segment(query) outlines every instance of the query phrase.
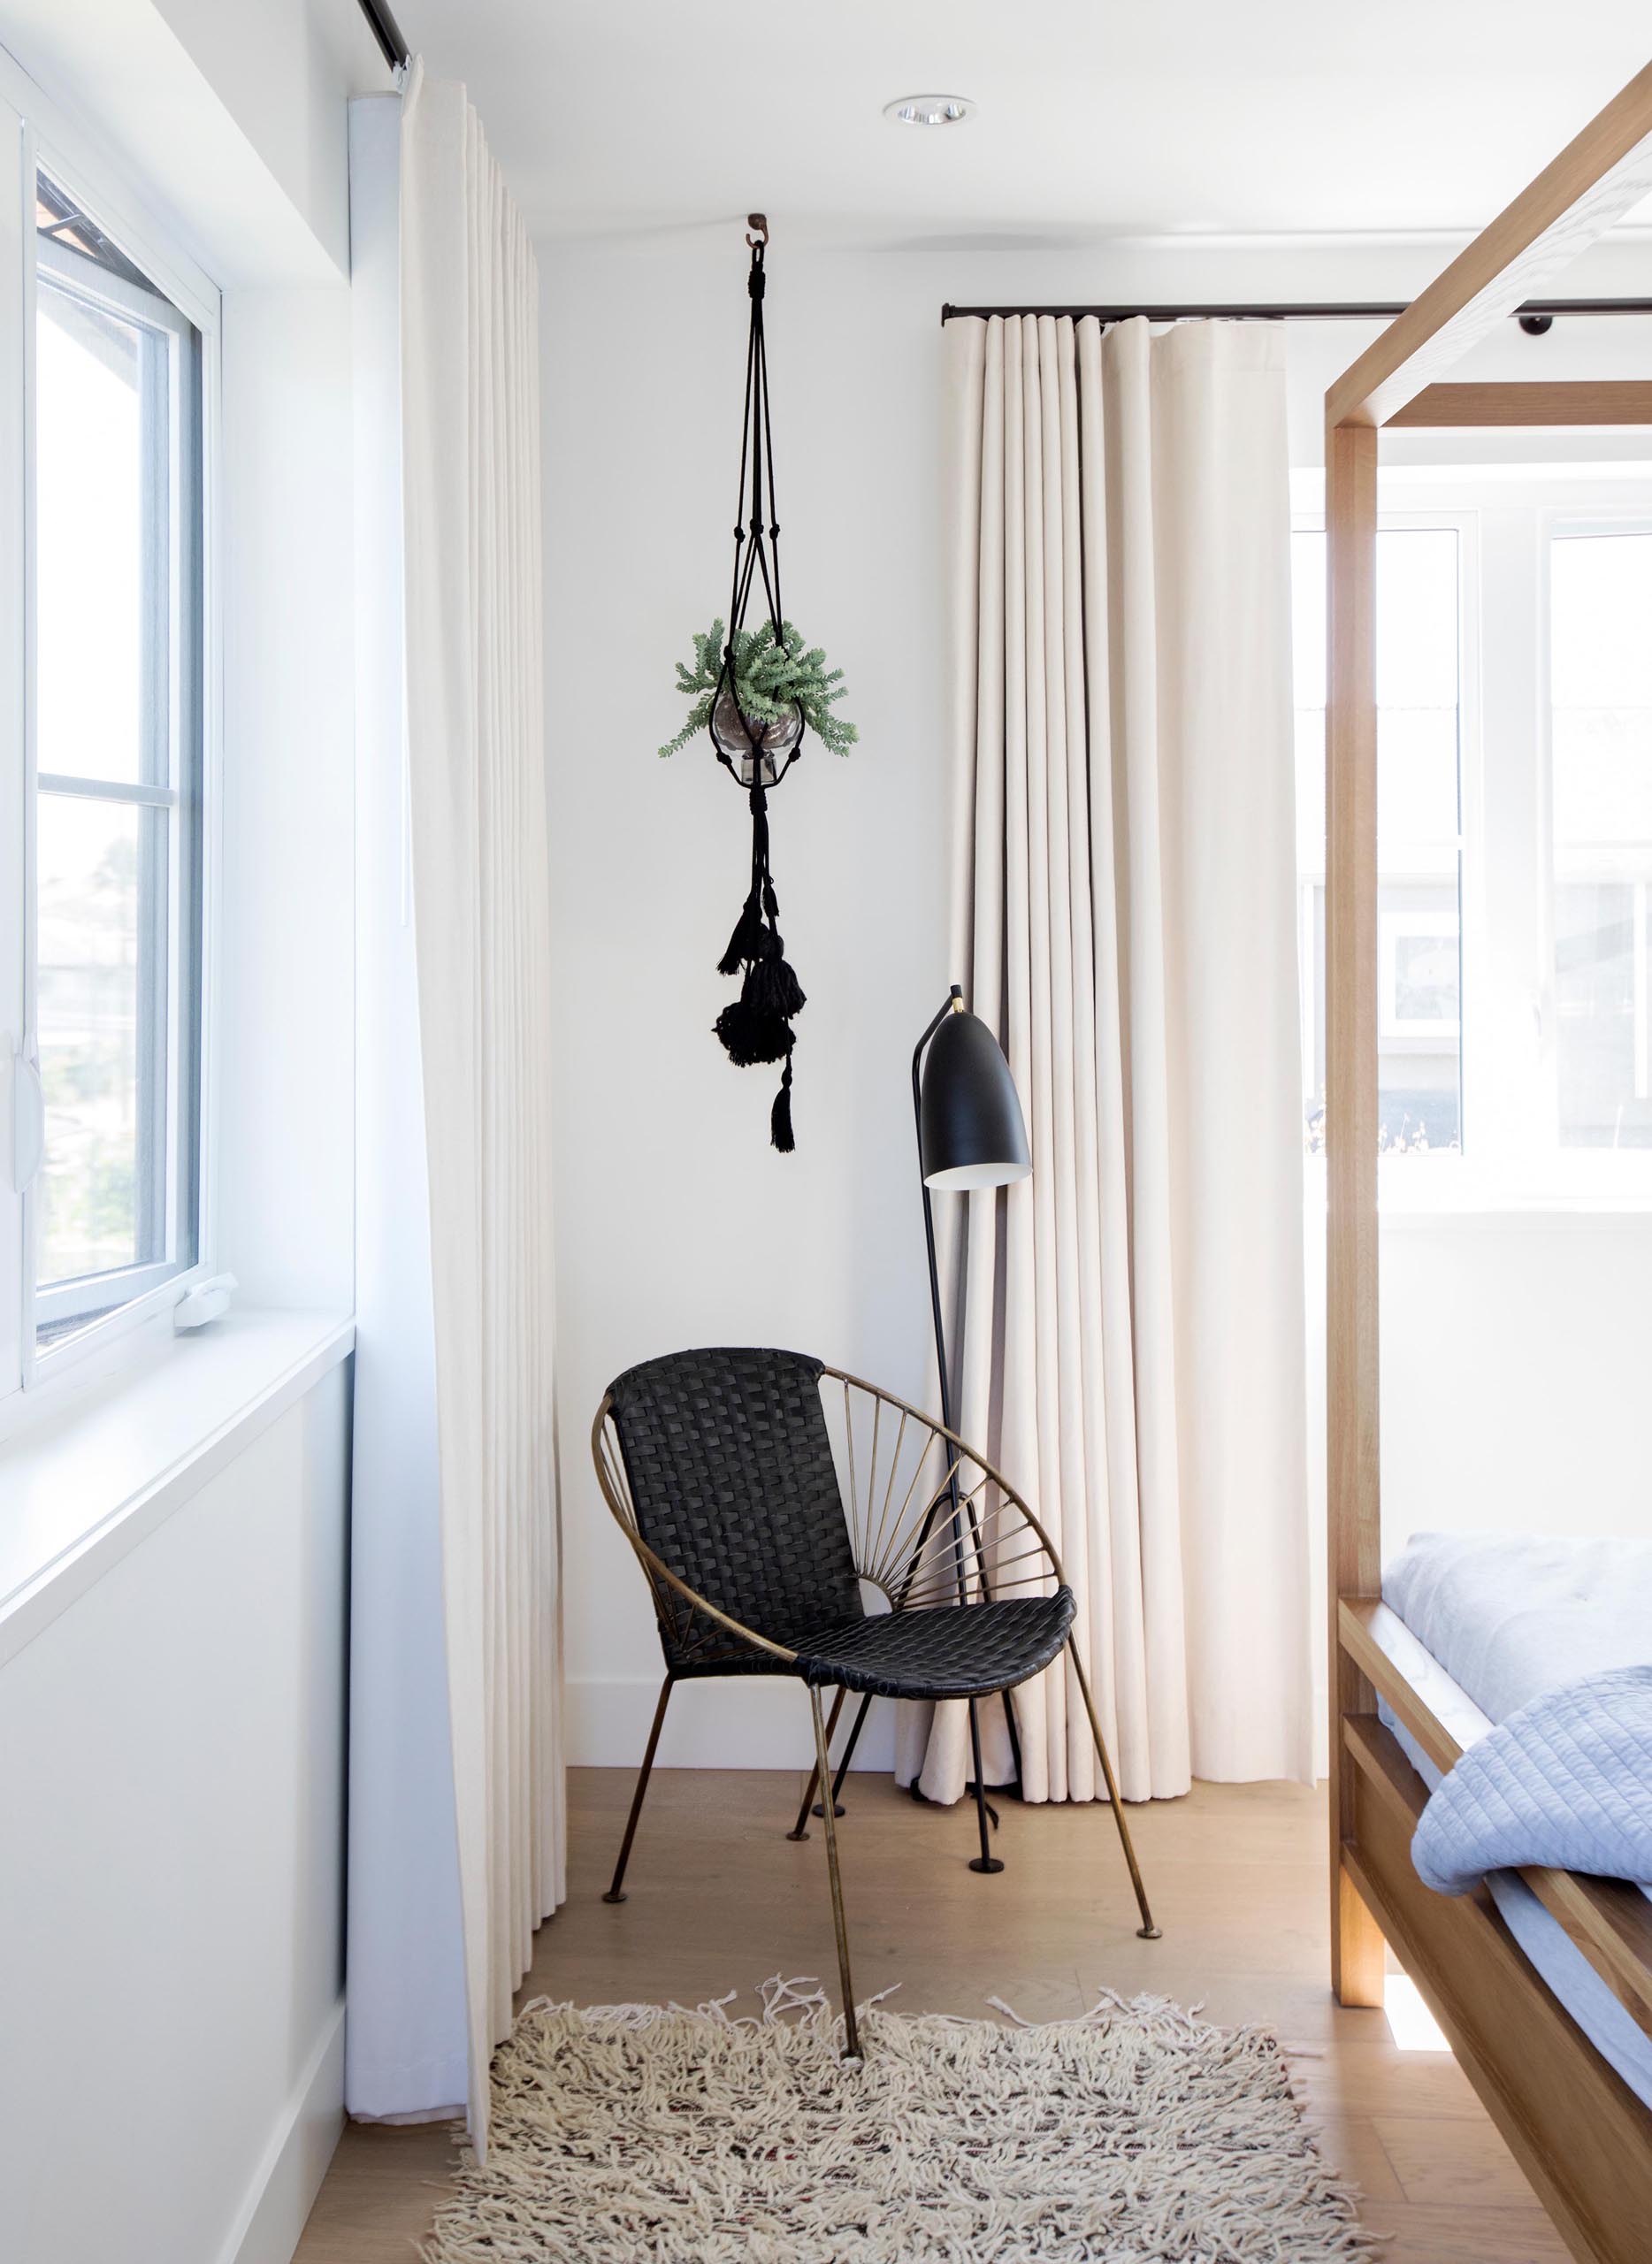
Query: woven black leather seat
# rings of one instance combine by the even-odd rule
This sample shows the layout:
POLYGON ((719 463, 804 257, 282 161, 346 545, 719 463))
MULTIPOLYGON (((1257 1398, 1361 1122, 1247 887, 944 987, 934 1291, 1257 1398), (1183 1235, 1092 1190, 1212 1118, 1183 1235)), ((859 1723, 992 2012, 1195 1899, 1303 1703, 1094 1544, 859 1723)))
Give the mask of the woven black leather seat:
POLYGON ((815 1726, 815 1772, 792 1838, 801 1839, 818 1781, 837 1926, 847 2055, 859 2052, 838 1868, 830 1741, 845 1692, 913 1700, 971 1700, 1018 1687, 1067 1651, 1086 1709, 1147 1937, 1156 1935, 1074 1632, 1075 1605, 1047 1535, 1010 1481, 953 1434, 906 1403, 804 1354, 754 1348, 708 1348, 650 1360, 618 1376, 599 1408, 592 1439, 600 1487, 650 1582, 666 1672, 608 1901, 623 1901, 623 1882, 670 1692, 677 1680, 715 1675, 789 1676, 807 1687, 815 1726), (830 1725, 822 1717, 821 1688, 837 1691, 830 1725))
POLYGON ((967 1699, 1012 1688, 1043 1670, 1060 1653, 1073 1621, 1075 1600, 1064 1585, 1052 1596, 983 1602, 968 1608, 935 1607, 855 1618, 799 1638, 797 1671, 806 1682, 895 1698, 967 1699))

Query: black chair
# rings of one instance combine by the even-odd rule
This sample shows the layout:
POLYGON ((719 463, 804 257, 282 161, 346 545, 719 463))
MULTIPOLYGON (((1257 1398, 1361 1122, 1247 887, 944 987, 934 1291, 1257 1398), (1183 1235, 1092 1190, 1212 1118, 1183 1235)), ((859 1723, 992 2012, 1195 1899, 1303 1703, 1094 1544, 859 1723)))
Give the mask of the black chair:
POLYGON ((808 1687, 815 1731, 815 1780, 820 1786, 843 2002, 845 2057, 860 2056, 837 1853, 823 1687, 910 1699, 970 1699, 1010 1689, 1039 1672, 1066 1648, 1088 1716, 1147 1939, 1158 1938, 1073 1628, 1075 1603, 1047 1534, 1009 1481, 952 1433, 900 1400, 804 1354, 725 1347, 671 1354, 630 1369, 611 1384, 593 1422, 593 1449, 603 1495, 632 1545, 653 1593, 666 1671, 608 1901, 623 1901, 623 1881, 670 1694, 677 1680, 728 1675, 793 1676, 808 1687), (867 1589, 888 1609, 867 1609, 867 1589))

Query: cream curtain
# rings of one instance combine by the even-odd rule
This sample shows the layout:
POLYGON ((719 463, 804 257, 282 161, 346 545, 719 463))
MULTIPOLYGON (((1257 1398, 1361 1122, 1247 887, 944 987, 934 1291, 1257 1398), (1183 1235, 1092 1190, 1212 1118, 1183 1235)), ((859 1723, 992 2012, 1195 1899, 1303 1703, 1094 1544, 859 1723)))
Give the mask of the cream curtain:
POLYGON ((485 2141, 490 2049, 509 2031, 512 1993, 530 1959, 532 1931, 562 1894, 548 1053, 551 1008, 542 653, 538 278, 531 243, 461 87, 428 79, 416 64, 403 97, 401 142, 401 312, 406 719, 413 915, 428 1183, 446 1659, 467 2017, 470 2130, 485 2141))
MULTIPOLYGON (((1266 325, 1184 325, 1156 336, 1145 322, 954 318, 945 332, 951 586, 952 964, 1004 1044, 1027 1109, 1035 1171, 1021 1186, 968 1198, 952 1260, 962 1434, 981 1439, 1044 1517, 1078 1601, 1080 1634, 1126 1797, 1172 1796, 1206 1778, 1312 1778, 1312 1704, 1285 387, 1281 333, 1266 325)), ((1090 1800, 1101 1788, 1070 1670, 1062 1663, 1016 1695, 1028 1798, 1090 1800)), ((902 1723, 901 1763, 932 1798, 958 1798, 967 1772, 966 1716, 957 1705, 902 1723)), ((983 1708, 990 1775, 1008 1773, 1000 1708, 983 1708)))

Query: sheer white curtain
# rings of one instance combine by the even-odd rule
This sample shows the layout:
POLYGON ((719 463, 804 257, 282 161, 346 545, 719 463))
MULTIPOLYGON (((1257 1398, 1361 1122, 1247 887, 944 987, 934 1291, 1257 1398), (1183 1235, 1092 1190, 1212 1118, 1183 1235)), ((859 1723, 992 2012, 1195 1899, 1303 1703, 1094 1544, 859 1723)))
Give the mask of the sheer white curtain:
MULTIPOLYGON (((954 318, 945 332, 951 554, 952 964, 1005 1047, 1026 1106, 1035 1161, 1029 1182, 969 1199, 953 1252, 952 1306, 964 1339, 960 1422, 1027 1492, 1051 1529, 1078 1602, 1078 1627, 1126 1797, 1179 1794, 1191 1778, 1311 1778, 1312 1735, 1285 387, 1281 334, 1265 325, 1184 325, 1155 337, 1145 322, 954 318)), ((1091 1800, 1101 1788, 1070 1670, 1060 1664, 1016 1695, 1027 1797, 1091 1800)), ((933 1798, 957 1798, 967 1770, 963 1709, 903 1724, 902 1762, 933 1798)), ((983 1708, 989 1774, 1007 1773, 1000 1708, 983 1708)))
MULTIPOLYGON (((490 2051, 507 2032, 534 1929, 563 1893, 550 1172, 548 860, 544 765, 538 283, 532 248, 462 87, 429 79, 416 62, 402 95, 397 145, 377 154, 398 171, 399 270, 387 280, 357 230, 357 293, 396 291, 395 386, 378 388, 400 412, 400 490, 378 498, 399 521, 402 617, 373 655, 385 708, 386 645, 397 645, 406 706, 401 738, 371 701, 363 719, 362 861, 364 1064, 358 1411, 354 1698, 366 1726, 353 1739, 348 2103, 356 2113, 409 2115, 466 2098, 472 2138, 485 2144, 490 2051), (400 1189, 389 1216, 379 1178, 400 1189)), ((365 494, 382 435, 358 429, 365 494)), ((358 161, 354 195, 363 229, 376 203, 358 161)), ((352 124, 356 158, 374 129, 352 124)))

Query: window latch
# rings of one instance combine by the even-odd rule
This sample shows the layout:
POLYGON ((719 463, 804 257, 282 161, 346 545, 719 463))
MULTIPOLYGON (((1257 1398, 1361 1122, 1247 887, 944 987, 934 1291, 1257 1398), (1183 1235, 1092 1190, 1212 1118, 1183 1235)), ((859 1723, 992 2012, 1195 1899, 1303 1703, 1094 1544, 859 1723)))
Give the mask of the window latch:
POLYGON ((172 1307, 173 1333, 182 1333, 201 1327, 221 1317, 229 1308, 233 1293, 239 1286, 236 1276, 226 1272, 195 1284, 172 1307))
POLYGON ((45 1112, 43 1089, 38 1067, 25 1039, 18 1041, 13 1048, 11 1085, 11 1178, 15 1191, 21 1196, 32 1185, 43 1160, 45 1139, 45 1112))

